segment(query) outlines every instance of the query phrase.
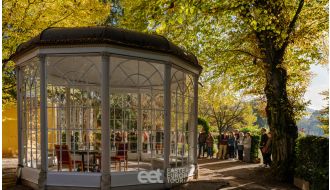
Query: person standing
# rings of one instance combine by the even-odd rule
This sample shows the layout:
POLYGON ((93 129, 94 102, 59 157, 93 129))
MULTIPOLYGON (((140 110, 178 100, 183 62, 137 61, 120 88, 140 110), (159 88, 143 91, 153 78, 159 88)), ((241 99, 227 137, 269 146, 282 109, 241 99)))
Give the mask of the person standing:
POLYGON ((218 158, 220 159, 224 159, 226 158, 227 148, 228 138, 226 134, 222 133, 221 134, 219 137, 219 154, 218 158))
POLYGON ((159 124, 157 124, 156 127, 156 154, 163 154, 163 147, 164 137, 164 133, 159 124))
POLYGON ((142 145, 143 143, 143 151, 145 154, 148 150, 149 136, 148 132, 146 130, 145 128, 142 135, 143 135, 143 139, 142 137, 143 141, 142 145))
POLYGON ((238 156, 238 142, 240 135, 239 130, 235 129, 234 132, 235 141, 234 152, 234 158, 237 158, 238 156))
POLYGON ((268 139, 266 145, 263 147, 262 151, 264 155, 264 161, 265 167, 269 167, 268 166, 270 167, 272 162, 271 158, 272 146, 272 137, 271 132, 268 132, 267 137, 268 135, 268 139))
POLYGON ((238 158, 239 160, 243 160, 243 146, 244 134, 242 131, 239 135, 239 139, 237 141, 238 158))
POLYGON ((263 163, 265 167, 266 166, 265 159, 265 155, 262 150, 266 145, 267 141, 268 141, 268 137, 266 133, 266 129, 264 128, 262 128, 261 131, 262 135, 261 136, 260 147, 259 145, 262 155, 263 159, 263 163))
POLYGON ((117 131, 116 134, 115 138, 115 142, 116 150, 118 150, 119 145, 122 141, 123 139, 121 131, 117 131))
POLYGON ((204 158, 204 151, 206 147, 205 148, 207 135, 206 133, 203 128, 199 134, 198 139, 199 151, 198 158, 200 158, 202 152, 203 156, 204 158))
POLYGON ((251 137, 249 132, 248 131, 245 135, 244 139, 243 140, 243 147, 244 151, 243 149, 244 154, 243 159, 244 162, 250 162, 250 158, 251 146, 251 137))
POLYGON ((210 132, 207 137, 206 141, 208 152, 208 156, 209 158, 213 158, 213 146, 214 140, 210 132))
POLYGON ((216 155, 216 159, 220 159, 220 144, 223 133, 222 133, 218 135, 217 138, 217 146, 218 150, 216 155))
POLYGON ((232 132, 229 132, 228 139, 228 146, 229 154, 229 158, 234 158, 234 154, 235 148, 234 149, 235 145, 235 138, 232 132))

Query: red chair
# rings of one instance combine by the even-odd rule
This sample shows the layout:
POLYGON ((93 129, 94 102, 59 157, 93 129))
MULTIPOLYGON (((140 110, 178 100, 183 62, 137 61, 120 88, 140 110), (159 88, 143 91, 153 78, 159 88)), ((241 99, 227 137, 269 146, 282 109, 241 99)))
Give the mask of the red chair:
POLYGON ((70 151, 69 150, 67 145, 62 145, 62 147, 59 145, 54 145, 55 147, 56 154, 58 165, 58 171, 60 170, 60 166, 62 163, 62 167, 64 166, 68 166, 70 172, 71 172, 73 167, 74 163, 77 163, 81 168, 82 166, 82 161, 76 160, 72 160, 70 151))
POLYGON ((117 166, 117 162, 119 162, 119 171, 121 171, 121 163, 124 162, 124 167, 125 171, 127 171, 128 165, 128 156, 127 158, 128 144, 126 143, 119 143, 117 147, 116 156, 112 156, 110 160, 115 162, 115 166, 117 166))

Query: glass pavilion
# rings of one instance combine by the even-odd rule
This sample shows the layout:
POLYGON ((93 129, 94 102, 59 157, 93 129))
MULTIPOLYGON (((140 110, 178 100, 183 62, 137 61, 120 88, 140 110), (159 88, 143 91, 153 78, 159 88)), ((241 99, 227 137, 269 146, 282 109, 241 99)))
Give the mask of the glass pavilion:
POLYGON ((162 183, 152 183, 141 184, 137 177, 140 171, 160 170, 163 174, 162 178, 166 179, 165 169, 183 167, 187 168, 188 176, 196 176, 197 166, 197 102, 198 78, 202 69, 194 55, 186 52, 161 36, 151 35, 109 27, 85 27, 83 28, 48 28, 36 37, 20 45, 12 58, 16 62, 18 101, 19 151, 19 177, 31 186, 43 189, 47 187, 80 187, 100 189, 127 187, 138 185, 146 185, 159 188, 170 187, 166 180, 162 183))

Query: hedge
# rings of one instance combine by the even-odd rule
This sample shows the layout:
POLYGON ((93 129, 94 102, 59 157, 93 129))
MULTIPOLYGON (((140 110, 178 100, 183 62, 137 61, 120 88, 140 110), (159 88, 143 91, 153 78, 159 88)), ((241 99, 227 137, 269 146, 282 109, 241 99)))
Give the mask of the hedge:
POLYGON ((198 117, 198 125, 201 125, 206 133, 208 134, 209 132, 210 127, 208 122, 203 118, 198 117))
POLYGON ((295 176, 303 179, 310 182, 310 190, 329 190, 329 152, 329 139, 323 137, 311 136, 302 137, 297 139, 296 143, 296 157, 295 176))

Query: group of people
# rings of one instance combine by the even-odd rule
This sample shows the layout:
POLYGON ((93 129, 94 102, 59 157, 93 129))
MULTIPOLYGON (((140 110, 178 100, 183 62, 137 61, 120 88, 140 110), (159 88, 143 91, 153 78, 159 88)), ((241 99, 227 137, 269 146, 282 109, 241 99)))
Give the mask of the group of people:
MULTIPOLYGON (((225 133, 221 133, 218 137, 218 151, 216 155, 216 159, 236 159, 241 160, 245 162, 251 162, 250 158, 251 146, 252 140, 250 132, 243 133, 236 129, 237 130, 227 132, 225 133)), ((211 133, 206 133, 203 129, 198 136, 199 151, 198 158, 204 157, 204 150, 207 150, 207 158, 213 158, 214 154, 213 149, 214 139, 211 133)), ((271 165, 271 133, 266 133, 266 128, 261 129, 262 134, 260 144, 260 149, 262 153, 264 164, 266 167, 271 165)))

